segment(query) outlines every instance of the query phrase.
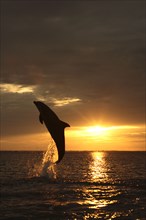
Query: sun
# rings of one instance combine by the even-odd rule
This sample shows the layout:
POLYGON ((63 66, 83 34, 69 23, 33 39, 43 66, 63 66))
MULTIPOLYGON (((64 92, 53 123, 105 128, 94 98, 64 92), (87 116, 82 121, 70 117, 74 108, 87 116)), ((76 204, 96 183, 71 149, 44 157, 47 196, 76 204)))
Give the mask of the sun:
POLYGON ((107 135, 107 130, 109 130, 105 127, 99 126, 90 126, 86 128, 85 129, 85 133, 89 136, 102 136, 107 135))
MULTIPOLYGON (((144 142, 142 138, 144 137, 145 132, 144 131, 144 127, 139 125, 116 125, 96 124, 89 124, 85 126, 79 126, 75 127, 75 126, 70 129, 66 130, 66 141, 67 145, 73 146, 75 150, 125 150, 138 149, 139 146, 136 141, 134 145, 134 140, 139 140, 138 138, 141 138, 140 141, 142 140, 144 142)), ((142 144, 142 149, 144 149, 142 144)))
POLYGON ((85 139, 89 139, 89 140, 98 138, 102 138, 103 139, 107 137, 108 135, 109 137, 109 132, 110 128, 108 127, 104 127, 99 125, 95 125, 93 126, 86 126, 76 127, 73 129, 74 130, 68 131, 71 136, 80 138, 81 137, 85 139))

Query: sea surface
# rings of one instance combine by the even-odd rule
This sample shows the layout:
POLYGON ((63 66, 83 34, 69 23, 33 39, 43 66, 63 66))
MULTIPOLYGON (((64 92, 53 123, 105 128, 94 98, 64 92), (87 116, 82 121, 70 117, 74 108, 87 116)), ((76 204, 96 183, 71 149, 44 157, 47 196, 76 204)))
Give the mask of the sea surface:
POLYGON ((69 219, 67 220, 78 219, 108 219, 146 220, 146 152, 66 152, 62 162, 56 165, 52 165, 52 162, 45 160, 44 162, 44 152, 0 152, 0 168, 1 202, 0 219, 6 220, 50 220, 69 219))

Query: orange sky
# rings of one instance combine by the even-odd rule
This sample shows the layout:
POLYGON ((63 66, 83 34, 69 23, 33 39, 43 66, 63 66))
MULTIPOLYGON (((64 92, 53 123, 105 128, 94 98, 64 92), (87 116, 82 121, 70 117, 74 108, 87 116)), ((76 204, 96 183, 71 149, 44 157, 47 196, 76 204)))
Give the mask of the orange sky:
POLYGON ((30 1, 18 0, 20 1, 1 1, 1 80, 0 84, 1 94, 1 150, 46 150, 49 140, 49 134, 44 126, 39 123, 39 114, 32 101, 42 101, 52 109, 58 116, 62 120, 70 124, 71 128, 65 128, 66 150, 145 150, 145 61, 145 5, 144 1, 83 1, 48 1, 38 0, 34 2, 30 1))
MULTIPOLYGON (((66 150, 86 150, 91 151, 112 150, 117 150, 122 151, 120 150, 137 151, 145 151, 145 131, 144 126, 131 126, 125 125, 127 126, 113 126, 103 127, 98 126, 74 127, 65 129, 66 145, 66 150)), ((51 138, 47 131, 42 133, 30 134, 15 136, 11 136, 1 140, 1 150, 46 150, 51 138)))

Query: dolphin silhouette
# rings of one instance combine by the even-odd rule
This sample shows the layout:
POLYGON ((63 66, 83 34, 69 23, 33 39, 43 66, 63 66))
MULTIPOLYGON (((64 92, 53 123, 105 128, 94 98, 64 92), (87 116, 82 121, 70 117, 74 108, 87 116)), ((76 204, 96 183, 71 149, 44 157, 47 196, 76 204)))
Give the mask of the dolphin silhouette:
POLYGON ((56 145, 58 152, 58 161, 57 159, 56 163, 59 163, 62 159, 65 153, 65 141, 64 130, 66 127, 70 127, 70 125, 68 123, 61 121, 58 117, 48 106, 43 103, 39 101, 34 101, 34 103, 39 111, 40 113, 39 119, 42 124, 44 123, 50 133, 56 144, 56 145))

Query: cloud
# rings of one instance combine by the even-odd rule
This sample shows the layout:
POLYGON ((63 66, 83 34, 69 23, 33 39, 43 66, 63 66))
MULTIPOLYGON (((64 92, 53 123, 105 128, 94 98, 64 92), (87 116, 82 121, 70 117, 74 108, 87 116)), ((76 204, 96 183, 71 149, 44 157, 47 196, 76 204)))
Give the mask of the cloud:
POLYGON ((3 95, 3 97, 7 97, 7 99, 3 99, 3 104, 7 102, 8 100, 12 100, 17 102, 18 98, 18 97, 22 97, 22 95, 28 93, 28 96, 30 93, 30 97, 32 97, 40 101, 45 101, 50 103, 54 105, 54 106, 58 106, 58 107, 71 104, 72 103, 80 102, 81 100, 80 98, 68 97, 63 97, 63 94, 60 96, 58 92, 54 92, 54 87, 56 91, 56 87, 58 86, 51 84, 50 86, 40 85, 33 85, 29 86, 25 85, 8 83, 1 83, 0 86, 1 91, 3 95), (15 96, 9 95, 11 94, 16 94, 15 96), (18 95, 20 94, 21 96, 18 95))
POLYGON ((8 93, 16 93, 20 94, 27 93, 33 93, 36 87, 37 86, 27 86, 16 84, 10 84, 6 83, 2 84, 1 82, 0 86, 1 92, 8 93))
POLYGON ((62 106, 77 102, 78 102, 82 100, 78 98, 72 98, 66 97, 68 98, 65 98, 61 100, 53 99, 53 104, 54 102, 55 106, 62 106))

